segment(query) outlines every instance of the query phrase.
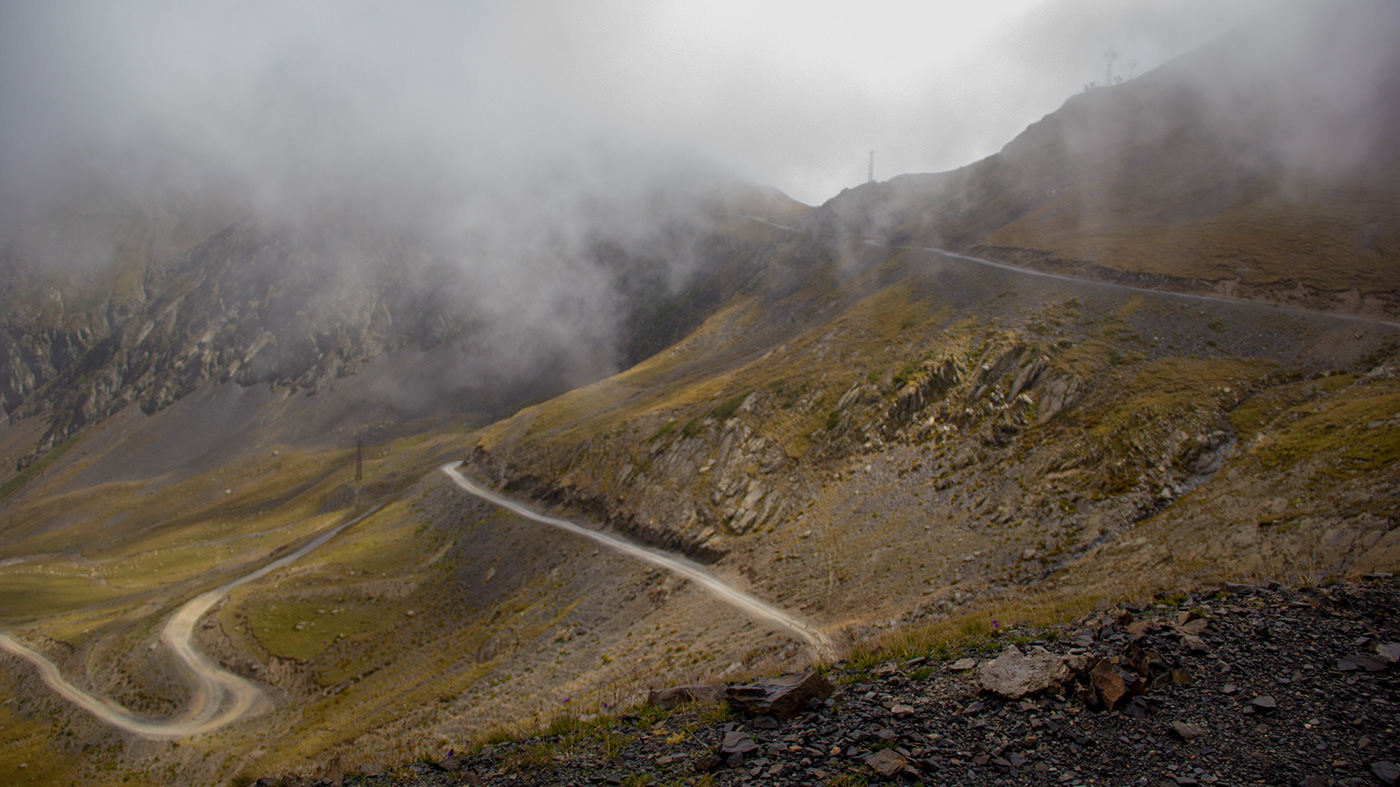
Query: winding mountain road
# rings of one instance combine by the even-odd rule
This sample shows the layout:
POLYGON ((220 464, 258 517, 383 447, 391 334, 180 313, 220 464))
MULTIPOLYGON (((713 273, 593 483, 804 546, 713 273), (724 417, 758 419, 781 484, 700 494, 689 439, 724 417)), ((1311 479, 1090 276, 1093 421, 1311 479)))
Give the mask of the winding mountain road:
POLYGON ((199 595, 179 608, 161 630, 160 641, 171 649, 191 675, 196 687, 190 706, 181 716, 166 720, 145 717, 105 698, 97 696, 70 683, 51 660, 5 633, 0 633, 0 647, 33 663, 45 683, 59 695, 111 726, 151 739, 177 739, 212 731, 234 722, 270 710, 271 702, 259 686, 213 662, 194 645, 193 633, 196 623, 233 589, 258 579, 303 557, 324 544, 340 532, 379 510, 381 504, 315 537, 296 550, 242 577, 199 595))
POLYGON ((807 643, 821 659, 835 658, 834 643, 825 633, 788 613, 736 588, 711 574, 701 566, 687 559, 636 544, 620 537, 586 528, 570 521, 543 515, 483 487, 462 475, 458 469, 460 461, 442 465, 440 469, 451 478, 456 485, 471 494, 526 518, 584 537, 622 554, 647 562, 695 582, 715 596, 750 616, 773 624, 807 643))
MULTIPOLYGON (((1123 284, 1086 277, 1048 272, 963 254, 940 248, 890 244, 871 239, 861 239, 861 243, 871 247, 923 252, 947 258, 1028 276, 1143 293, 1170 298, 1264 307, 1280 312, 1331 318, 1341 321, 1356 322, 1400 328, 1400 322, 1364 315, 1322 311, 1213 294, 1190 293, 1123 284)), ((797 228, 782 225, 750 215, 750 220, 787 232, 808 237, 821 237, 797 228)))

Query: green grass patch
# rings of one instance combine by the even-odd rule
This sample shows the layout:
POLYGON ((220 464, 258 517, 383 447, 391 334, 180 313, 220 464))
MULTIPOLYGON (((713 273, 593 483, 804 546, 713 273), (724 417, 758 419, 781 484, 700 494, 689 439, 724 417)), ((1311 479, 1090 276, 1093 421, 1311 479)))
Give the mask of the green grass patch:
POLYGON ((502 759, 500 768, 504 772, 510 774, 518 774, 535 772, 554 767, 554 757, 557 752, 556 746, 548 742, 542 742, 537 744, 522 746, 511 751, 502 759))
POLYGON ((725 421, 731 418, 744 401, 753 391, 745 391, 726 400, 709 411, 708 416, 712 417, 721 422, 725 421))
POLYGON ((0 618, 13 621, 34 619, 82 609, 91 605, 115 599, 123 595, 121 590, 103 586, 91 580, 84 571, 72 566, 45 568, 31 564, 22 564, 0 573, 0 618))
POLYGON ((1354 395, 1321 405, 1310 403, 1293 408, 1281 419, 1281 423, 1251 454, 1267 467, 1277 469, 1318 457, 1329 457, 1324 473, 1339 478, 1348 478, 1393 466, 1400 461, 1400 431, 1391 420, 1400 414, 1400 392, 1363 390, 1354 395))
POLYGON ((16 714, 14 710, 17 704, 9 701, 18 696, 18 688, 12 675, 0 671, 0 784, 18 787, 30 785, 70 785, 77 782, 72 773, 76 760, 70 752, 63 751, 57 743, 62 735, 43 714, 26 713, 16 714))

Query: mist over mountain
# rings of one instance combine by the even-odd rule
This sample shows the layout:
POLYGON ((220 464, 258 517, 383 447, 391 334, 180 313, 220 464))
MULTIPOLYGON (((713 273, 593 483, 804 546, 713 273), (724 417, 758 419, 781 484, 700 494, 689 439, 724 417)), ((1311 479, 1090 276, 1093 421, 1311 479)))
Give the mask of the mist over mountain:
POLYGON ((678 296, 711 259, 706 240, 722 220, 796 205, 689 153, 598 124, 533 92, 472 40, 476 10, 364 14, 350 24, 328 8, 267 6, 273 26, 238 13, 213 26, 204 14, 158 4, 127 11, 84 5, 56 14, 19 6, 5 9, 9 45, 0 99, 8 106, 0 139, 0 281, 8 315, 0 396, 6 413, 59 412, 49 440, 136 401, 149 413, 207 381, 266 382, 314 391, 401 347, 434 354, 431 361, 400 360, 366 395, 409 416, 451 409, 470 395, 482 411, 599 378, 684 325, 627 327, 641 301, 678 296), (29 399, 47 383, 55 390, 43 402, 29 399), (61 35, 35 28, 67 23, 61 35))
POLYGON ((1396 702, 1394 621, 1384 618, 1400 553, 1400 14, 1395 3, 1108 0, 912 6, 890 21, 819 2, 785 7, 648 3, 258 3, 199 7, 144 1, 0 5, 0 670, 0 784, 507 784, 593 781, 868 783, 876 773, 964 784, 1139 780, 1160 764, 1181 781, 1370 783, 1400 756, 1383 716, 1396 702), (867 135, 925 134, 904 150, 986 151, 986 135, 1034 107, 996 154, 950 171, 869 181, 811 208, 752 177, 764 168, 715 142, 744 129, 805 189, 866 179, 867 135), (987 656, 1005 650, 1008 662, 1050 660, 1064 680, 1008 702, 983 690, 987 656), (724 687, 809 669, 833 677, 825 698, 748 715, 769 689, 724 687), (1009 73, 1038 58, 1045 69, 994 91, 971 72, 1009 73), (927 122, 950 96, 963 97, 967 129, 927 122), (877 128, 915 93, 928 101, 905 129, 877 128), (1299 667, 1290 679, 1237 664, 1250 653, 1299 667), (856 151, 857 177, 802 168, 856 151), (1066 73, 1105 82, 1064 95, 1066 73), (938 70, 938 90, 904 71, 938 70))
POLYGON ((1400 127, 1400 59, 1390 42, 1400 29, 1400 15, 1393 4, 1364 1, 1335 4, 1284 3, 1187 55, 1121 84, 1087 90, 1024 131, 994 156, 951 172, 901 176, 842 192, 808 220, 821 231, 890 238, 896 243, 976 250, 1008 261, 1095 276, 1141 275, 1143 281, 1175 281, 1175 287, 1215 287, 1222 292, 1267 298, 1298 284, 1319 292, 1315 303, 1329 304, 1327 293, 1353 292, 1352 300, 1379 300, 1392 313, 1400 284, 1394 259, 1400 248, 1396 137, 1400 127))

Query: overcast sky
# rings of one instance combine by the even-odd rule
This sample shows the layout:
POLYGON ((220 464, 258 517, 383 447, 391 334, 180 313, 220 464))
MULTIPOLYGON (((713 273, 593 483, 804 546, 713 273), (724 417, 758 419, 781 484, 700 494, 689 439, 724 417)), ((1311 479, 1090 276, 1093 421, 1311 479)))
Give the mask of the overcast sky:
POLYGON ((569 4, 542 2, 512 3, 502 25, 508 59, 536 82, 583 108, 621 126, 693 144, 808 203, 818 203, 866 179, 869 152, 874 149, 877 180, 903 173, 952 169, 990 155, 1027 126, 1052 111, 1088 82, 1105 79, 1105 49, 1119 52, 1113 75, 1127 76, 1130 63, 1138 74, 1209 40, 1264 6, 1251 0, 999 0, 993 4, 948 0, 838 2, 833 0, 664 2, 612 0, 569 4))
POLYGON ((1225 30, 1266 5, 1260 0, 1001 0, 997 2, 864 0, 860 2, 720 0, 511 0, 499 2, 269 2, 181 3, 145 0, 118 3, 38 0, 0 4, 0 156, 10 179, 23 163, 31 174, 93 141, 161 138, 255 167, 270 144, 298 146, 298 156, 319 156, 346 127, 369 127, 358 135, 398 140, 393 156, 410 155, 415 146, 459 148, 485 160, 521 160, 558 149, 570 138, 603 136, 642 147, 692 151, 813 205, 865 180, 868 152, 875 150, 875 177, 955 168, 990 154, 1092 80, 1105 79, 1105 49, 1120 52, 1113 74, 1141 73, 1225 30))

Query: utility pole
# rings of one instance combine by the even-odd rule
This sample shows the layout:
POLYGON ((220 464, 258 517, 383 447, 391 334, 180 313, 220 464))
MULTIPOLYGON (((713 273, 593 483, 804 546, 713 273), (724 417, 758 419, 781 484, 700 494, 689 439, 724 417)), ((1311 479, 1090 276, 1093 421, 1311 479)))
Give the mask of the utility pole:
POLYGON ((356 454, 355 475, 355 479, 357 482, 362 480, 362 456, 363 442, 362 438, 357 437, 356 442, 356 454))
POLYGON ((869 161, 868 182, 873 182, 875 152, 872 150, 869 154, 869 161))

